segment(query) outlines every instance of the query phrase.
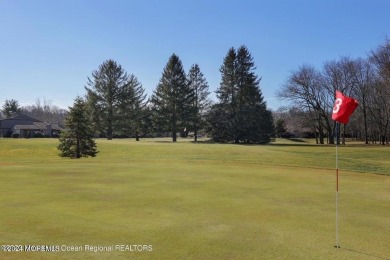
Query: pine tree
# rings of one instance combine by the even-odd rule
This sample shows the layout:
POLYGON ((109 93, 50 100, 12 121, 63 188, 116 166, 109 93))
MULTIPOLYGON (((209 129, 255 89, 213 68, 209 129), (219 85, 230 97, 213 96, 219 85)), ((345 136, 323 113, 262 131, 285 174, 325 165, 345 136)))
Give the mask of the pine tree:
POLYGON ((2 111, 4 115, 6 118, 10 117, 12 113, 19 112, 20 112, 21 109, 17 100, 12 99, 10 100, 5 100, 5 104, 4 102, 2 111))
POLYGON ((217 96, 219 99, 219 104, 214 106, 209 116, 211 127, 210 132, 214 139, 224 141, 233 141, 236 143, 242 142, 249 143, 265 143, 269 142, 274 129, 271 111, 268 110, 260 89, 260 81, 254 72, 256 68, 251 55, 245 46, 241 46, 236 52, 233 47, 229 51, 220 70, 222 75, 220 87, 217 91, 217 96))
POLYGON ((238 129, 236 138, 241 141, 248 143, 252 142, 261 143, 266 143, 270 141, 270 138, 274 131, 274 127, 272 117, 272 113, 268 110, 260 89, 260 80, 254 72, 256 68, 251 55, 245 46, 241 46, 237 52, 236 80, 238 88, 237 103, 237 115, 238 129))
POLYGON ((172 133, 172 141, 177 142, 177 132, 186 127, 185 123, 187 123, 191 115, 191 106, 193 98, 193 94, 187 83, 186 76, 181 61, 177 55, 173 54, 169 60, 163 71, 161 79, 154 92, 151 99, 154 117, 158 129, 164 131, 168 131, 172 133))
POLYGON ((99 135, 105 132, 103 118, 103 112, 104 110, 101 102, 97 102, 99 101, 99 97, 96 93, 89 89, 87 89, 87 93, 85 97, 86 109, 87 116, 91 123, 91 128, 94 132, 95 134, 99 134, 99 135))
POLYGON ((278 138, 282 137, 287 131, 287 130, 285 126, 285 120, 281 118, 277 120, 275 126, 275 132, 278 138))
POLYGON ((95 125, 104 130, 108 140, 112 139, 114 131, 114 126, 118 118, 116 111, 118 106, 120 97, 119 94, 121 88, 128 84, 129 77, 122 67, 113 60, 107 60, 100 65, 98 69, 92 72, 92 79, 88 77, 88 85, 91 89, 85 87, 87 91, 87 97, 91 98, 89 101, 91 109, 95 119, 96 120, 95 125))
POLYGON ((211 136, 213 141, 222 143, 226 143, 234 140, 233 131, 232 132, 233 126, 233 113, 231 113, 230 106, 223 103, 214 104, 208 112, 206 117, 209 124, 209 126, 207 129, 208 134, 211 136))
POLYGON ((86 114, 85 109, 86 106, 84 100, 80 97, 76 97, 73 107, 69 107, 69 113, 65 120, 65 129, 60 135, 59 139, 60 143, 57 148, 60 151, 59 156, 72 158, 89 157, 87 156, 95 157, 98 152, 96 149, 96 144, 93 138, 93 133, 90 122, 86 114))
POLYGON ((235 133, 238 127, 236 117, 236 102, 238 90, 236 80, 236 72, 237 54, 233 46, 228 52, 224 59, 223 64, 220 69, 221 75, 221 82, 219 87, 216 92, 219 103, 212 106, 207 117, 210 126, 208 130, 214 140, 218 142, 228 142, 235 139, 236 133, 235 133))
POLYGON ((208 84, 202 72, 201 72, 198 64, 193 64, 188 74, 188 81, 190 90, 192 91, 194 95, 192 107, 193 107, 192 126, 194 133, 194 141, 197 142, 198 132, 205 124, 204 116, 207 110, 210 106, 211 102, 208 96, 211 93, 208 91, 209 87, 208 84))
POLYGON ((237 54, 234 48, 230 48, 224 60, 223 64, 220 69, 221 74, 222 76, 220 86, 216 93, 218 98, 222 104, 228 104, 232 107, 236 106, 235 105, 237 92, 238 91, 236 81, 236 74, 235 76, 236 68, 236 59, 237 54))
POLYGON ((118 128, 121 135, 128 136, 133 134, 138 142, 139 141, 139 137, 142 132, 144 132, 144 128, 145 117, 147 116, 146 107, 147 104, 145 100, 146 98, 145 90, 143 88, 141 84, 138 80, 134 75, 130 75, 127 84, 123 85, 119 90, 119 99, 117 111, 118 117, 118 128))

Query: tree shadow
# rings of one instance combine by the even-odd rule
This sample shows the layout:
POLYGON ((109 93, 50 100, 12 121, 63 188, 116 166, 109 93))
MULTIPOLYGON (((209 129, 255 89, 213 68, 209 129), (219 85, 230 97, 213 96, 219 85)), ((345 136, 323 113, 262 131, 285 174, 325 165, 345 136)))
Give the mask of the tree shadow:
POLYGON ((208 140, 198 140, 197 142, 193 141, 189 141, 190 143, 197 144, 220 144, 216 142, 215 142, 210 139, 206 139, 208 140))
POLYGON ((158 143, 177 143, 179 142, 174 142, 171 140, 153 140, 153 142, 158 143))
MULTIPOLYGON (((282 146, 289 147, 301 147, 305 146, 307 147, 311 146, 309 147, 314 147, 318 146, 317 144, 303 143, 270 143, 265 145, 272 146, 280 146, 284 147, 282 146)), ((325 147, 329 145, 327 145, 321 145, 321 147, 325 147)), ((333 144, 332 146, 334 146, 333 144)))
MULTIPOLYGON (((232 142, 222 143, 213 141, 210 139, 206 139, 208 140, 198 140, 197 142, 193 141, 189 141, 190 143, 197 144, 209 144, 222 145, 227 144, 243 146, 279 146, 284 147, 282 146, 288 147, 293 146, 291 147, 297 146, 295 147, 309 146, 314 147, 318 145, 316 144, 309 143, 303 140, 298 141, 289 143, 275 143, 273 142, 261 144, 257 143, 240 143, 236 144, 232 142)), ((323 146, 327 146, 325 145, 320 145, 323 146)), ((330 145, 333 146, 335 145, 330 145)))
POLYGON ((345 248, 340 248, 340 249, 356 253, 368 256, 379 259, 388 260, 390 260, 390 258, 387 258, 383 257, 368 253, 366 253, 359 251, 351 249, 345 248))
POLYGON ((300 138, 285 138, 288 140, 293 142, 302 143, 308 143, 306 141, 300 138))

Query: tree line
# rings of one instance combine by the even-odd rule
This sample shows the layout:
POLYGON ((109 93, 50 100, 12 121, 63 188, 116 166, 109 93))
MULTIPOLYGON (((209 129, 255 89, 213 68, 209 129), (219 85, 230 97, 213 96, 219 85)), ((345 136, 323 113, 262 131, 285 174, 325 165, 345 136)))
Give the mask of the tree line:
POLYGON ((314 133, 317 143, 334 143, 335 123, 331 120, 335 91, 339 90, 348 96, 353 97, 359 101, 359 106, 348 125, 343 127, 341 134, 343 142, 345 144, 345 137, 351 137, 365 141, 366 144, 373 143, 388 144, 390 140, 390 67, 390 42, 388 38, 384 43, 373 50, 364 58, 358 58, 342 57, 336 60, 326 61, 320 69, 310 65, 303 65, 291 73, 286 81, 277 92, 278 96, 289 104, 283 113, 279 113, 279 119, 289 123, 286 127, 306 129, 307 132, 314 133))
POLYGON ((219 101, 213 105, 209 97, 209 86, 198 64, 192 65, 187 75, 180 59, 176 54, 172 54, 163 70, 161 78, 150 98, 146 99, 145 91, 141 84, 133 74, 128 74, 115 60, 104 61, 88 80, 85 98, 77 97, 65 122, 66 129, 60 136, 60 143, 58 147, 61 156, 75 158, 94 156, 98 153, 92 136, 97 135, 104 136, 109 140, 116 136, 129 135, 134 136, 138 142, 140 137, 152 132, 159 133, 169 132, 173 142, 177 142, 177 133, 186 137, 191 130, 194 134, 194 141, 197 141, 198 133, 202 130, 208 133, 215 142, 253 143, 268 143, 274 132, 272 113, 267 108, 260 89, 260 80, 254 72, 255 66, 251 55, 244 45, 237 49, 231 48, 225 58, 220 70, 222 78, 217 94, 219 101))
POLYGON ((148 98, 142 85, 134 74, 127 73, 123 67, 115 61, 111 59, 104 61, 88 78, 85 88, 86 94, 82 97, 78 96, 69 111, 64 111, 52 105, 50 101, 43 101, 37 100, 36 105, 20 108, 16 100, 7 100, 3 106, 4 115, 9 116, 11 111, 16 112, 21 112, 46 122, 52 122, 60 119, 64 124, 66 129, 60 138, 60 145, 61 155, 67 157, 72 153, 76 159, 83 156, 94 156, 97 152, 93 145, 90 150, 86 148, 92 137, 104 137, 110 140, 116 137, 134 137, 138 141, 140 137, 171 136, 173 142, 177 142, 177 136, 187 137, 191 133, 196 141, 201 134, 206 134, 216 142, 253 143, 269 143, 274 132, 272 112, 267 108, 260 87, 261 79, 255 73, 256 68, 252 57, 246 46, 241 46, 237 49, 230 48, 220 69, 221 77, 220 87, 216 90, 218 101, 213 103, 209 97, 210 93, 207 81, 198 64, 193 64, 186 74, 180 59, 176 54, 172 54, 162 72, 161 77, 152 95, 148 98), (74 129, 80 126, 84 129, 74 129))
POLYGON ((151 136, 169 133, 175 143, 179 134, 184 137, 193 132, 195 142, 200 133, 207 133, 215 142, 256 143, 268 143, 273 133, 272 113, 267 108, 260 89, 260 80, 254 71, 255 67, 252 56, 245 46, 240 46, 236 51, 233 47, 229 50, 220 69, 221 75, 221 82, 217 92, 218 102, 213 103, 209 97, 209 85, 198 64, 193 64, 187 74, 184 70, 181 60, 176 54, 172 54, 162 72, 160 80, 152 94, 148 99, 144 89, 134 74, 127 73, 120 64, 113 60, 104 61, 92 74, 85 88, 87 93, 85 97, 87 115, 91 122, 92 128, 96 135, 110 139, 114 137, 131 136, 138 140, 142 136, 151 136))

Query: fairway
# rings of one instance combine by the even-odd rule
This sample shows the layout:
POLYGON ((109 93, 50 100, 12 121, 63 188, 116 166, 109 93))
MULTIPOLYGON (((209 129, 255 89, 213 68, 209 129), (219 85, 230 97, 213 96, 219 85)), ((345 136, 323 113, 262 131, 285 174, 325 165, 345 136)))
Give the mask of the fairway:
POLYGON ((59 246, 59 252, 0 252, 0 259, 230 259, 390 259, 390 148, 382 146, 347 145, 339 148, 340 188, 339 195, 340 249, 335 249, 335 147, 283 140, 267 145, 248 145, 216 144, 205 142, 193 143, 183 139, 171 144, 170 139, 130 140, 97 140, 98 153, 96 158, 66 159, 57 156, 57 139, 0 139, 0 241, 2 245, 59 246))

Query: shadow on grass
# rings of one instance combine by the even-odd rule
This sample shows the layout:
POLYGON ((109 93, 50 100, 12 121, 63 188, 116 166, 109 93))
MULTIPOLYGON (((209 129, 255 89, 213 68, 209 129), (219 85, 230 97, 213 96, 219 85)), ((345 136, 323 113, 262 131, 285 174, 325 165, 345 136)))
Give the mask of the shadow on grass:
MULTIPOLYGON (((295 147, 299 147, 308 146, 313 147, 318 146, 317 144, 303 143, 270 143, 265 145, 274 146, 278 146, 295 147)), ((324 147, 329 145, 321 145, 321 147, 324 147)), ((335 145, 330 145, 333 146, 335 145)))
POLYGON ((153 140, 153 142, 158 143, 176 143, 171 140, 153 140))
POLYGON ((379 259, 388 260, 390 260, 390 258, 387 258, 383 257, 368 253, 361 252, 356 250, 346 248, 342 248, 342 246, 340 249, 356 253, 363 255, 368 256, 379 259))
POLYGON ((306 143, 308 143, 306 141, 300 138, 285 138, 288 140, 293 142, 306 143))
MULTIPOLYGON (((253 143, 240 143, 235 145, 246 146, 269 146, 290 147, 334 147, 336 144, 317 144, 314 142, 308 141, 304 139, 298 138, 283 138, 277 140, 282 140, 280 141, 267 143, 263 144, 253 143)), ((211 139, 206 139, 202 138, 196 142, 193 140, 180 138, 177 143, 183 143, 183 140, 185 143, 200 144, 213 144, 217 145, 230 144, 236 144, 231 142, 224 143, 216 142, 211 139)), ((339 147, 387 147, 389 146, 371 145, 367 145, 363 143, 348 143, 345 145, 339 144, 339 147)), ((166 140, 154 140, 154 142, 159 143, 173 143, 171 138, 166 140)))
POLYGON ((193 141, 190 141, 190 143, 197 144, 222 144, 220 143, 215 142, 210 139, 206 139, 208 140, 198 140, 197 142, 193 141))
POLYGON ((287 146, 285 147, 291 146, 295 146, 299 147, 306 146, 316 146, 316 144, 305 142, 307 141, 299 139, 301 140, 294 141, 290 143, 278 143, 272 142, 263 144, 253 143, 240 143, 236 144, 232 142, 225 143, 221 143, 213 141, 210 139, 206 140, 201 140, 196 142, 192 141, 190 141, 190 143, 199 144, 217 144, 215 145, 222 144, 233 144, 243 146, 287 146))

